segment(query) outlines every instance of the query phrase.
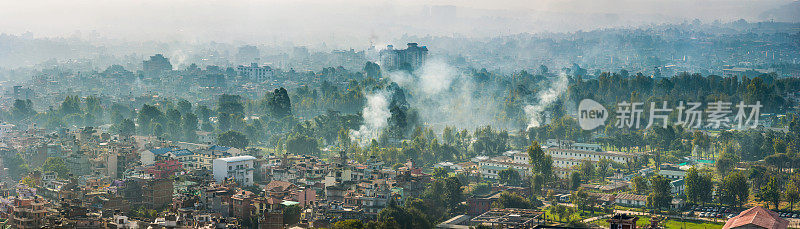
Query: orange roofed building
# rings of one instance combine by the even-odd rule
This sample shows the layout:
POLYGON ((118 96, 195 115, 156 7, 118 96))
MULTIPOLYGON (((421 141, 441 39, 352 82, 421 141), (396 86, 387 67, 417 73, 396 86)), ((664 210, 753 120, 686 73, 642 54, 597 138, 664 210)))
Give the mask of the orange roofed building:
POLYGON ((744 211, 738 215, 728 220, 723 229, 785 229, 789 226, 789 221, 780 217, 777 213, 762 207, 758 206, 744 211))

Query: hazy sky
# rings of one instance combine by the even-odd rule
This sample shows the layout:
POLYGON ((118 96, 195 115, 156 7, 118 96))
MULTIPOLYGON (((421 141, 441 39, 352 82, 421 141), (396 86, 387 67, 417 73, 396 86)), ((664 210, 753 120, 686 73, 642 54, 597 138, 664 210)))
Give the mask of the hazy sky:
POLYGON ((510 33, 552 31, 556 32, 663 22, 678 22, 695 18, 708 22, 715 20, 729 21, 741 18, 758 21, 760 13, 791 3, 795 0, 532 0, 480 0, 400 1, 370 0, 347 1, 343 0, 211 1, 185 0, 170 1, 158 0, 80 0, 74 1, 52 0, 0 0, 0 33, 20 34, 30 30, 36 36, 79 36, 83 38, 98 37, 138 41, 145 40, 203 42, 210 41, 256 43, 320 43, 383 41, 395 38, 403 34, 432 35, 491 36, 510 33))

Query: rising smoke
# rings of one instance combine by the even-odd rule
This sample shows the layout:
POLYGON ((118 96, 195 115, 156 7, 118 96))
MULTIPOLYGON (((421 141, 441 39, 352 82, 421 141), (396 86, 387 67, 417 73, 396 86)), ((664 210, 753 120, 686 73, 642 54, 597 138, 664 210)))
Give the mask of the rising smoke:
POLYGON ((391 72, 389 76, 391 80, 407 90, 410 95, 408 99, 409 104, 418 111, 420 121, 437 130, 441 130, 446 126, 451 126, 462 129, 469 129, 481 126, 490 125, 503 128, 511 126, 507 120, 502 120, 503 109, 493 93, 497 86, 490 82, 478 82, 469 74, 448 64, 440 59, 428 59, 423 66, 412 74, 404 72, 391 72))
MULTIPOLYGON (((439 59, 432 59, 425 62, 421 68, 411 73, 403 71, 393 71, 388 73, 389 79, 404 89, 409 95, 406 101, 419 113, 419 120, 429 127, 440 130, 447 126, 451 126, 461 129, 472 129, 482 126, 490 125, 502 129, 510 129, 518 127, 518 121, 507 118, 501 101, 496 98, 503 95, 494 94, 499 87, 492 82, 478 82, 471 76, 439 59)), ((367 144, 371 139, 377 139, 387 126, 390 115, 390 103, 394 101, 393 94, 385 90, 367 93, 367 104, 363 110, 364 124, 357 130, 351 130, 351 136, 361 145, 367 144)), ((557 100, 562 93, 567 90, 568 80, 566 74, 562 73, 550 82, 546 88, 536 94, 535 101, 524 106, 524 111, 528 120, 528 128, 539 126, 544 122, 542 114, 548 106, 557 100)))
POLYGON ((524 107, 524 111, 529 121, 527 128, 537 127, 546 121, 543 114, 545 110, 545 108, 557 100, 561 94, 562 94, 566 91, 568 84, 568 79, 566 73, 561 73, 557 78, 552 81, 550 86, 546 89, 539 92, 536 97, 538 101, 534 104, 529 104, 524 107))
POLYGON ((350 136, 360 145, 365 145, 373 139, 378 139, 379 135, 388 124, 388 120, 391 115, 389 109, 389 92, 382 90, 366 94, 367 102, 362 112, 364 123, 360 126, 358 130, 350 130, 350 136))

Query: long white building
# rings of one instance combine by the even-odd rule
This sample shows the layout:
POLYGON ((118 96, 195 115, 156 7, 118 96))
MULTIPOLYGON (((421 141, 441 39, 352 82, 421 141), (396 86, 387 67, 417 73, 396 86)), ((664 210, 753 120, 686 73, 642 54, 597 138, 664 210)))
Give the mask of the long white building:
MULTIPOLYGON (((555 147, 543 148, 544 152, 552 157, 553 161, 554 172, 558 177, 565 178, 570 174, 571 169, 575 166, 579 165, 585 160, 597 163, 602 159, 606 159, 620 163, 626 163, 626 161, 635 159, 639 155, 610 151, 600 151, 598 147, 593 144, 572 143, 565 148, 559 148, 555 147)), ((514 151, 510 151, 503 154, 511 159, 510 163, 517 164, 522 164, 529 165, 529 157, 527 152, 514 151)), ((483 163, 489 166, 486 173, 481 169, 481 175, 484 177, 490 177, 495 169, 491 169, 502 163, 483 163)))
POLYGON ((597 162, 602 159, 606 159, 614 161, 620 163, 625 163, 629 160, 635 159, 638 155, 611 151, 600 151, 578 150, 555 148, 549 148, 545 149, 545 153, 552 156, 554 160, 565 160, 563 161, 576 160, 580 161, 583 160, 588 160, 593 162, 597 162))

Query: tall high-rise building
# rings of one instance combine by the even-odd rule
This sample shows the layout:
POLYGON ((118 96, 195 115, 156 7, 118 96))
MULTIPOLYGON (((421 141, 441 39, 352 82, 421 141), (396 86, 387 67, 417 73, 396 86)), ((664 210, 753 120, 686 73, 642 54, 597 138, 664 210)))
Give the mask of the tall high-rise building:
POLYGON ((413 70, 421 67, 427 58, 428 50, 426 46, 420 46, 416 43, 408 43, 406 49, 394 49, 393 45, 388 45, 386 49, 380 51, 380 55, 381 67, 386 70, 405 69, 413 70))

